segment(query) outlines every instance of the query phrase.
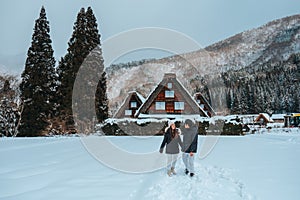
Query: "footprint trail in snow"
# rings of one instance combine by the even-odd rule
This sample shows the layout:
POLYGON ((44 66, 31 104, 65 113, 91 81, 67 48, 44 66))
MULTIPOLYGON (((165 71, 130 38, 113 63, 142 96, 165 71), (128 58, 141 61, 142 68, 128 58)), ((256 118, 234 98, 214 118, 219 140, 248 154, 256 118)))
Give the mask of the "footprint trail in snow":
POLYGON ((178 164, 177 170, 178 174, 171 177, 168 177, 165 173, 166 170, 162 170, 155 174, 156 177, 152 177, 151 184, 143 185, 143 190, 146 190, 145 195, 146 193, 145 199, 151 199, 164 200, 168 199, 189 200, 203 199, 208 200, 214 200, 218 199, 227 200, 253 200, 257 198, 247 193, 244 184, 240 181, 232 177, 230 171, 222 168, 206 166, 207 167, 203 167, 196 163, 195 164, 197 176, 191 177, 184 174, 184 167, 182 164, 178 164))

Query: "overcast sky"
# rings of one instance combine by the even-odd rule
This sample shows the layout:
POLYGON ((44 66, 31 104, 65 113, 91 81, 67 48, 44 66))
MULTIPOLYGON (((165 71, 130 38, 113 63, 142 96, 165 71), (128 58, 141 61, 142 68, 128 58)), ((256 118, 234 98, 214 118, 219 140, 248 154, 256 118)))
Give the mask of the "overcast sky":
POLYGON ((300 0, 93 0, 0 0, 0 56, 5 56, 22 54, 26 53, 30 45, 35 20, 38 18, 41 6, 44 5, 46 10, 47 16, 50 23, 51 36, 56 57, 59 58, 65 54, 68 40, 70 39, 77 14, 81 7, 91 6, 97 18, 102 41, 120 32, 135 28, 148 27, 159 27, 172 29, 184 33, 197 41, 200 45, 205 46, 221 40, 246 30, 260 26, 272 20, 295 14, 299 14, 300 0))

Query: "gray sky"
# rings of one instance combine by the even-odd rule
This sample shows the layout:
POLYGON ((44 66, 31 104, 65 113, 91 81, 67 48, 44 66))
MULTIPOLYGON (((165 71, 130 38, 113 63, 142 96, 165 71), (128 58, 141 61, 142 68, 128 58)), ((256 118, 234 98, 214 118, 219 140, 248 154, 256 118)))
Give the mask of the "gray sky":
POLYGON ((41 6, 44 5, 50 25, 51 35, 56 58, 59 58, 65 54, 68 41, 72 33, 74 24, 77 14, 81 7, 91 6, 97 18, 102 41, 120 32, 135 28, 148 27, 159 27, 173 29, 189 36, 198 42, 201 46, 206 46, 246 30, 260 26, 272 20, 295 14, 299 14, 300 0, 228 0, 224 1, 220 0, 96 0, 93 1, 89 0, 0 0, 0 56, 13 56, 26 53, 30 45, 35 20, 38 18, 41 6))

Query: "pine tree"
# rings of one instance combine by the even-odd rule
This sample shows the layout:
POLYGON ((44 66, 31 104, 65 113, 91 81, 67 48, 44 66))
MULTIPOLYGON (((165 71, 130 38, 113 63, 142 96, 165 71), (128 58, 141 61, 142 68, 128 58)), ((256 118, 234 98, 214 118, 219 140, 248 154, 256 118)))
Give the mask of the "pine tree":
POLYGON ((77 19, 74 25, 74 30, 71 38, 67 45, 69 45, 67 54, 62 58, 59 64, 58 68, 59 80, 60 84, 58 90, 58 94, 60 95, 59 110, 59 114, 63 119, 73 115, 72 112, 72 95, 73 87, 77 73, 79 69, 85 58, 89 53, 86 47, 87 45, 85 30, 86 22, 85 11, 83 7, 78 14, 77 19))
POLYGON ((17 131, 18 122, 19 118, 19 113, 17 108, 16 99, 16 92, 11 88, 10 83, 8 79, 6 79, 4 83, 4 85, 2 89, 0 89, 0 136, 16 136, 18 132, 17 131))
POLYGON ((19 115, 16 104, 8 100, 8 98, 2 98, 4 99, 0 99, 0 136, 16 136, 18 132, 17 131, 19 115))
MULTIPOLYGON (((97 21, 95 15, 94 15, 91 7, 88 7, 87 11, 86 12, 86 33, 87 41, 88 47, 87 45, 89 52, 90 52, 99 45, 100 45, 100 35, 97 26, 97 21)), ((100 50, 101 52, 101 49, 100 50)))
MULTIPOLYGON (((86 102, 89 102, 90 98, 96 99, 87 95, 80 95, 81 91, 91 90, 88 88, 84 88, 84 84, 85 82, 89 82, 90 86, 94 85, 97 86, 99 79, 104 72, 104 64, 102 55, 102 51, 100 47, 100 35, 97 26, 96 18, 93 13, 92 9, 89 7, 85 13, 84 7, 79 12, 74 26, 74 30, 71 38, 68 44, 69 46, 67 54, 62 58, 58 68, 60 87, 58 92, 61 97, 62 102, 59 102, 60 118, 64 120, 72 118, 80 113, 73 113, 72 104, 73 102, 73 109, 78 110, 78 107, 81 107, 81 111, 86 108, 85 113, 88 115, 87 110, 95 106, 87 105, 82 105, 86 102), (80 86, 75 86, 80 88, 76 88, 76 94, 73 93, 74 86, 79 68, 81 70, 84 65, 85 77, 81 79, 84 83, 80 86), (100 77, 96 80, 89 77, 95 73, 100 77), (98 66, 94 66, 96 62, 98 66), (75 95, 75 99, 71 99, 75 95), (79 97, 76 96, 78 93, 79 97)), ((100 80, 102 89, 100 89, 102 95, 105 96, 101 99, 106 99, 104 103, 99 102, 99 104, 107 105, 106 92, 106 78, 104 73, 104 80, 100 80)), ((90 116, 87 116, 88 120, 90 116)))
POLYGON ((98 81, 97 88, 95 96, 95 101, 96 113, 98 122, 102 122, 106 119, 108 118, 108 101, 106 91, 107 91, 106 78, 106 74, 104 71, 104 63, 102 55, 102 51, 100 47, 101 43, 100 42, 100 35, 98 31, 96 19, 90 6, 87 10, 86 12, 87 24, 86 34, 90 50, 94 50, 98 45, 99 48, 95 49, 99 52, 97 60, 98 65, 100 65, 100 70, 101 68, 102 74, 100 80, 98 81))
POLYGON ((254 81, 250 79, 249 84, 248 82, 248 87, 249 95, 248 104, 249 110, 246 111, 246 113, 256 113, 255 109, 254 98, 254 91, 255 83, 254 81))
POLYGON ((21 123, 19 129, 19 136, 32 136, 41 135, 48 125, 55 108, 54 98, 55 98, 56 83, 55 64, 55 60, 53 55, 53 51, 51 43, 49 22, 47 19, 44 7, 41 8, 41 9, 39 18, 35 21, 34 33, 33 33, 31 45, 28 51, 25 65, 25 69, 21 75, 22 81, 20 85, 21 99, 23 103, 23 111, 21 114, 21 123))
POLYGON ((106 74, 107 73, 103 72, 101 79, 98 83, 96 92, 95 97, 95 101, 96 113, 98 122, 102 122, 106 119, 108 118, 108 101, 106 91, 107 88, 106 83, 106 74))

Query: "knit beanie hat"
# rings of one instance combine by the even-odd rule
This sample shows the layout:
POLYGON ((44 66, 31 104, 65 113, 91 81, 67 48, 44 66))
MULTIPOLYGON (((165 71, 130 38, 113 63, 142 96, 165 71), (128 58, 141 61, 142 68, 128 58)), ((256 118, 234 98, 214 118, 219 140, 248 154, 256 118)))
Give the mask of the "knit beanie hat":
POLYGON ((169 128, 172 124, 175 124, 175 122, 171 120, 169 120, 168 123, 169 128))
POLYGON ((190 119, 186 119, 185 122, 185 124, 189 125, 189 127, 192 127, 194 124, 192 120, 190 119))

